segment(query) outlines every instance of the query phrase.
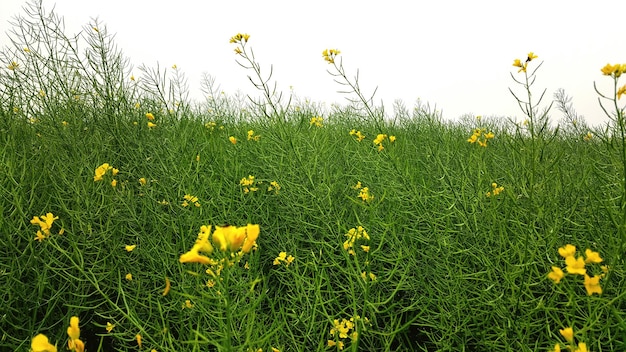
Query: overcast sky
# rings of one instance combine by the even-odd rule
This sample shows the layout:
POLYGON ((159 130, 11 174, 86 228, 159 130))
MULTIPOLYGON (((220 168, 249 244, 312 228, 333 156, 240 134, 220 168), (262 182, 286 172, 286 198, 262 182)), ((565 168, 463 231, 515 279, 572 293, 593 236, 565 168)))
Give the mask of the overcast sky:
MULTIPOLYGON (((228 39, 239 32, 251 34, 249 43, 265 71, 273 63, 278 89, 288 92, 291 85, 299 97, 329 104, 346 102, 338 86, 326 71, 330 67, 320 55, 325 48, 341 49, 345 69, 353 76, 359 68, 362 89, 370 93, 378 85, 377 102, 381 99, 390 106, 395 99, 402 99, 410 109, 417 98, 436 105, 447 119, 455 119, 464 114, 524 117, 507 88, 521 92, 511 79, 510 73, 518 74, 512 63, 515 58, 524 59, 530 50, 538 55, 537 63, 544 61, 536 82, 537 95, 546 87, 548 99, 560 87, 573 97, 575 109, 594 125, 607 120, 598 106, 592 83, 611 91, 610 78, 601 75, 600 69, 608 63, 626 63, 626 44, 623 20, 623 2, 616 0, 603 1, 539 0, 514 1, 496 0, 403 1, 333 0, 298 1, 246 0, 232 1, 152 0, 44 0, 44 6, 64 17, 68 34, 76 33, 94 17, 105 23, 109 32, 116 33, 116 42, 135 66, 144 65, 169 67, 174 64, 188 75, 192 96, 200 97, 199 81, 203 72, 211 74, 226 93, 242 92, 257 95, 247 78, 248 73, 235 62, 234 46, 228 39)), ((0 44, 7 45, 8 20, 22 11, 25 0, 0 0, 0 44)), ((560 119, 561 114, 554 109, 553 116, 560 119)))

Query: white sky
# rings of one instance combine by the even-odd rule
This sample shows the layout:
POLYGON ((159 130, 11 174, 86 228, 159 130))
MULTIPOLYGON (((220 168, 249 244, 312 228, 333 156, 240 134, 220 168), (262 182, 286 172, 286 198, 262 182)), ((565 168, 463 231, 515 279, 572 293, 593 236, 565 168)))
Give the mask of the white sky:
MULTIPOLYGON (((507 88, 522 92, 512 81, 509 72, 518 73, 512 65, 514 58, 524 59, 528 51, 534 51, 543 63, 536 82, 536 96, 546 87, 547 103, 556 89, 563 88, 573 99, 575 109, 593 125, 606 121, 593 88, 594 81, 609 92, 612 88, 609 77, 602 76, 600 69, 608 63, 626 63, 623 19, 617 15, 624 10, 623 1, 526 0, 522 1, 486 0, 411 1, 327 0, 304 1, 268 0, 211 1, 121 0, 44 0, 44 6, 49 10, 56 4, 55 11, 65 18, 67 34, 75 34, 93 18, 98 17, 116 37, 116 42, 135 66, 142 65, 168 67, 175 63, 188 77, 192 96, 200 97, 199 83, 202 72, 212 74, 225 93, 234 94, 237 90, 259 96, 247 79, 248 72, 235 63, 234 45, 228 39, 239 32, 251 34, 249 45, 267 73, 274 64, 274 77, 280 90, 288 94, 290 85, 299 97, 327 103, 345 103, 341 88, 325 70, 331 67, 322 59, 321 52, 328 47, 341 50, 345 68, 351 76, 359 69, 362 88, 368 95, 378 85, 377 101, 383 99, 389 110, 394 99, 402 99, 410 110, 418 97, 442 110, 444 118, 455 119, 464 114, 524 117, 507 88)), ((26 0, 0 0, 0 45, 7 45, 8 20, 20 12, 26 0)), ((562 114, 555 109, 551 115, 559 120, 562 114)))

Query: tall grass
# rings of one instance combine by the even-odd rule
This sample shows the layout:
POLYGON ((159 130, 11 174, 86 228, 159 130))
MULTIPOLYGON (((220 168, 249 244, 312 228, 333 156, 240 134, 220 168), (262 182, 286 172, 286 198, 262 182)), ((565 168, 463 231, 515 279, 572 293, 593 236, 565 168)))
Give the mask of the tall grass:
MULTIPOLYGON (((576 116, 564 93, 557 96, 557 105, 567 117, 556 129, 548 111, 539 116, 528 83, 515 96, 528 93, 527 124, 491 117, 468 117, 457 123, 446 121, 432 108, 419 101, 411 112, 398 102, 395 116, 386 118, 348 77, 341 61, 335 68, 355 96, 350 105, 329 110, 294 97, 285 103, 260 72, 256 83, 266 101, 222 94, 211 77, 205 77, 203 89, 210 98, 199 105, 189 101, 184 73, 178 68, 141 68, 139 77, 131 77, 129 64, 102 23, 89 23, 78 36, 65 35, 61 18, 34 0, 15 21, 10 44, 1 51, 0 90, 0 222, 0 286, 0 350, 29 350, 33 337, 42 332, 60 351, 65 348, 70 317, 79 317, 80 337, 88 351, 330 351, 548 351, 558 345, 593 351, 626 351, 624 235, 624 164, 623 113, 616 100, 618 75, 611 71, 616 83, 613 120, 605 126, 589 130, 576 116), (257 223, 261 230, 253 251, 221 250, 213 233, 213 264, 181 263, 180 257, 192 248, 203 225, 243 227, 257 223), (547 277, 553 267, 565 267, 562 251, 568 243, 601 254, 605 267, 586 262, 587 274, 600 278, 601 294, 588 295, 582 276, 569 273, 557 284, 547 277), (38 222, 48 213, 57 218, 49 226, 38 222), (485 146, 467 142, 474 133, 485 146), (94 171, 106 163, 101 181, 94 171), (566 327, 573 327, 574 341, 567 335, 566 327)), ((247 68, 261 72, 250 50, 247 68)))

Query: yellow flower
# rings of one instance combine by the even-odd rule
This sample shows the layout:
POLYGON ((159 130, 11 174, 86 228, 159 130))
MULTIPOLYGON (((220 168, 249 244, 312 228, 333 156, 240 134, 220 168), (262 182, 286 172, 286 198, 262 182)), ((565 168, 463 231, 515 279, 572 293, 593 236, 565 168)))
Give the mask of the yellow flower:
POLYGON ((106 173, 109 170, 113 168, 107 163, 103 163, 102 165, 98 166, 95 170, 94 182, 102 180, 102 178, 106 173))
POLYGON ((126 280, 131 281, 133 278, 133 274, 129 273, 127 274, 126 275, 126 280))
POLYGON ((296 258, 291 255, 287 256, 287 253, 285 252, 280 252, 278 256, 274 259, 273 264, 274 265, 280 265, 281 262, 284 262, 286 266, 289 266, 295 259, 296 258))
POLYGON ((588 350, 586 345, 587 344, 583 342, 579 342, 576 350, 573 351, 576 352, 588 352, 588 350))
POLYGON ((388 137, 390 138, 389 139, 391 143, 395 142, 396 140, 396 136, 392 135, 388 137))
POLYGON ((155 118, 153 114, 149 112, 145 114, 146 118, 151 121, 153 121, 155 118))
POLYGON ((32 352, 57 352, 57 347, 51 344, 50 344, 48 339, 45 335, 41 334, 37 334, 32 340, 31 345, 32 352))
POLYGON ((115 188, 117 185, 118 181, 114 179, 114 180, 111 181, 111 186, 115 188))
POLYGON ((625 85, 621 87, 620 87, 617 92, 617 95, 618 99, 621 99, 621 96, 624 94, 626 94, 626 85, 625 85))
POLYGON ((315 117, 312 117, 310 121, 310 126, 323 127, 323 118, 319 116, 315 117))
POLYGON ((172 64, 172 69, 176 70, 177 69, 177 65, 175 63, 173 66, 172 64))
POLYGON ((602 294, 602 289, 599 283, 601 276, 598 276, 590 277, 586 274, 584 274, 584 285, 586 289, 588 295, 591 296, 593 293, 602 294))
POLYGON ((116 325, 109 323, 111 322, 107 322, 106 329, 109 334, 113 329, 115 326, 116 325))
POLYGON ((527 58, 527 62, 528 62, 538 57, 538 56, 533 53, 534 52, 529 52, 527 58))
POLYGON ((563 329, 561 329, 559 330, 560 334, 570 343, 573 343, 574 337, 574 332, 572 327, 567 327, 563 329))
POLYGON ((568 273, 573 274, 585 275, 586 274, 585 263, 584 259, 581 257, 576 258, 572 255, 565 258, 565 262, 567 266, 566 268, 568 272, 568 273))
POLYGON ((552 271, 548 274, 548 278, 552 280, 556 284, 558 284, 565 275, 561 268, 553 266, 552 267, 552 271))
POLYGON ((260 233, 260 227, 258 224, 252 225, 254 224, 248 224, 246 227, 246 232, 247 234, 245 239, 242 245, 241 251, 244 253, 249 253, 254 246, 256 245, 256 241, 260 233))
POLYGON ((330 64, 334 63, 335 57, 340 54, 340 51, 336 49, 325 49, 322 54, 325 61, 326 61, 330 64))
POLYGON ((233 136, 231 136, 230 135, 229 140, 232 144, 236 144, 237 143, 237 139, 233 136))
POLYGON ((146 178, 142 178, 144 177, 140 178, 139 177, 138 183, 139 181, 140 185, 146 185, 147 183, 147 182, 146 178))
POLYGON ((559 254, 564 258, 566 258, 572 256, 576 253, 576 247, 570 244, 568 244, 563 247, 560 247, 558 250, 559 254))
POLYGON ((387 137, 387 135, 385 134, 378 134, 376 138, 373 141, 374 144, 376 145, 380 145, 387 137))
POLYGON ((616 71, 616 67, 613 65, 607 63, 601 70, 601 71, 603 74, 604 75, 611 75, 616 71))
POLYGON ((80 334, 79 323, 79 318, 75 316, 72 316, 70 320, 70 325, 67 329, 67 333, 70 339, 70 340, 74 340, 79 339, 80 334))
POLYGON ((603 260, 600 256, 598 252, 593 251, 589 249, 586 249, 585 253, 586 259, 585 258, 585 263, 601 263, 603 260))
POLYGON ((192 248, 191 250, 185 253, 180 256, 179 261, 181 263, 197 263, 204 264, 206 265, 211 263, 211 259, 209 257, 199 254, 198 250, 192 248))
POLYGON ((242 49, 241 51, 240 47, 236 47, 234 50, 237 55, 242 54, 242 49))
POLYGON ((112 175, 115 176, 119 173, 119 169, 115 168, 112 168, 112 175))
POLYGON ((148 122, 147 125, 148 128, 153 128, 157 126, 157 125, 151 122, 148 122))
POLYGON ((561 352, 561 347, 559 343, 557 343, 556 345, 555 343, 554 349, 551 350, 551 352, 561 352))
POLYGON ((142 335, 138 334, 137 333, 136 338, 137 344, 140 349, 142 346, 142 335))
POLYGON ((523 66, 520 59, 515 59, 513 65, 515 67, 523 67, 523 66))
POLYGON ((7 67, 8 69, 13 71, 14 70, 18 68, 19 66, 20 65, 16 62, 14 61, 10 63, 7 67))

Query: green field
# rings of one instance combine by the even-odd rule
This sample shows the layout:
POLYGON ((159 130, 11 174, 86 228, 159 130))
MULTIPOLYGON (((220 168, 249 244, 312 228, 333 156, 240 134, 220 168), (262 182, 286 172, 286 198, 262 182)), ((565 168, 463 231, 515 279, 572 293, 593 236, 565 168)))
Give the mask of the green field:
POLYGON ((206 102, 190 103, 184 75, 177 67, 166 70, 142 67, 137 77, 131 76, 128 64, 101 23, 89 24, 78 38, 64 34, 58 18, 33 7, 36 25, 16 21, 12 40, 0 54, 0 243, 0 351, 52 351, 31 342, 41 333, 60 351, 67 350, 71 317, 79 317, 79 336, 70 337, 70 347, 79 351, 80 339, 88 351, 550 351, 560 348, 575 351, 626 351, 626 155, 624 111, 618 80, 626 65, 604 68, 598 79, 615 79, 615 92, 605 92, 608 124, 591 128, 579 119, 563 94, 546 114, 548 96, 540 104, 541 89, 532 86, 537 61, 531 56, 513 69, 512 91, 527 109, 527 121, 514 122, 505 118, 466 116, 458 122, 445 121, 436 110, 423 102, 385 114, 349 78, 338 53, 324 52, 337 80, 346 82, 354 100, 346 106, 325 106, 295 97, 278 97, 247 54, 248 37, 233 36, 239 60, 252 63, 247 72, 260 79, 258 100, 222 94, 210 79, 205 80, 206 102), (254 242, 254 224, 261 230, 254 242))

